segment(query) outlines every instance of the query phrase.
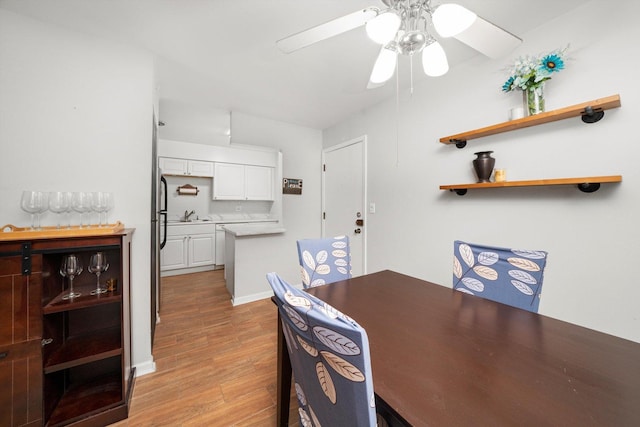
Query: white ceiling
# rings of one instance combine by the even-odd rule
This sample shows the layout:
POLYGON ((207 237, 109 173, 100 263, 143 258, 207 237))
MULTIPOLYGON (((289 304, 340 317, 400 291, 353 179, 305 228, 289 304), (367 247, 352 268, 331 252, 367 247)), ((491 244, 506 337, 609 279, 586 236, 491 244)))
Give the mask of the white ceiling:
MULTIPOLYGON (((275 45, 276 40, 367 6, 385 7, 380 0, 0 0, 0 7, 78 31, 137 46, 152 52, 157 58, 160 98, 165 101, 206 108, 236 111, 319 129, 324 129, 394 94, 395 84, 389 83, 380 89, 366 90, 369 74, 379 48, 368 39, 362 27, 290 54, 283 54, 275 45)), ((484 18, 520 37, 545 22, 582 4, 583 0, 473 0, 452 0, 474 11, 484 18)), ((479 54, 454 39, 441 40, 452 66, 479 54)), ((422 75, 420 63, 416 60, 414 81, 420 90, 428 90, 430 85, 438 82, 422 75)), ((408 60, 400 61, 402 86, 408 86, 408 60)), ((160 111, 160 119, 168 121, 160 111)))

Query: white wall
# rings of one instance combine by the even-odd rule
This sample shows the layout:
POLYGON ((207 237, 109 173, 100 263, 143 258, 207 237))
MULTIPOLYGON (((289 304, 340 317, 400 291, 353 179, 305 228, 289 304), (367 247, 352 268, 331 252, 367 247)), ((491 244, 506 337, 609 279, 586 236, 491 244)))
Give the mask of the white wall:
MULTIPOLYGON (((0 9, 0 201, 0 222, 24 226, 29 223, 28 216, 19 209, 21 190, 112 191, 115 197, 115 206, 109 220, 120 220, 129 228, 137 228, 133 238, 132 263, 132 287, 133 363, 139 367, 139 372, 152 369, 150 338, 150 238, 151 132, 154 90, 153 62, 151 57, 138 51, 52 26, 0 9)), ((53 216, 44 216, 43 225, 56 223, 53 216)))
MULTIPOLYGON (((282 235, 273 236, 274 245, 282 249, 273 265, 272 270, 278 273, 286 280, 292 283, 300 283, 300 273, 297 257, 296 240, 304 238, 320 237, 321 233, 320 211, 321 207, 321 171, 322 131, 262 118, 234 111, 232 115, 232 145, 237 144, 260 145, 279 149, 282 153, 283 163, 283 177, 303 179, 303 195, 293 195, 283 194, 282 199, 283 224, 287 231, 282 235)), ((265 277, 265 289, 270 289, 265 277)), ((280 185, 277 191, 282 191, 280 185)))
POLYGON ((402 92, 399 119, 394 99, 359 114, 323 132, 323 146, 329 146, 364 134, 368 135, 369 201, 376 203, 377 212, 369 216, 368 228, 369 272, 389 268, 451 287, 453 240, 458 239, 499 246, 546 250, 550 252, 539 313, 640 342, 639 291, 635 269, 640 254, 639 199, 640 171, 636 159, 640 154, 636 133, 637 112, 640 108, 637 49, 640 30, 635 21, 640 14, 640 3, 629 0, 604 8, 596 1, 587 2, 581 7, 523 36, 525 42, 513 55, 498 61, 479 57, 451 70, 447 76, 429 80, 416 88, 412 97, 402 92), (521 93, 503 94, 500 89, 506 78, 503 70, 517 55, 536 54, 572 44, 566 68, 546 84, 547 111, 619 93, 623 108, 607 111, 603 121, 586 126, 577 118, 471 141, 464 150, 438 143, 441 137, 505 121, 510 107, 519 104, 521 93), (475 151, 493 150, 497 168, 506 168, 509 180, 622 174, 622 184, 605 184, 597 193, 585 194, 572 187, 550 187, 469 191, 465 197, 438 190, 438 185, 476 182, 471 165, 475 151), (396 148, 396 122, 400 133, 396 148))

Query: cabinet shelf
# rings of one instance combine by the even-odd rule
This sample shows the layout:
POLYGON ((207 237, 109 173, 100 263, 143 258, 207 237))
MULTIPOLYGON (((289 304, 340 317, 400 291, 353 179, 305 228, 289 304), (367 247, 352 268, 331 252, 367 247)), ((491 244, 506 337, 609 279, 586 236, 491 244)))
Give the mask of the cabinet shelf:
POLYGON ((81 293, 81 296, 70 299, 62 299, 63 295, 69 290, 66 290, 58 295, 56 297, 43 307, 43 314, 49 314, 66 311, 80 309, 105 304, 116 303, 121 301, 122 297, 119 291, 108 292, 98 295, 91 295, 90 292, 95 289, 95 284, 91 286, 75 286, 74 290, 81 293))
POLYGON ((449 190, 455 192, 459 195, 465 195, 468 189, 479 189, 494 188, 517 187, 545 186, 568 185, 577 185, 580 190, 584 192, 593 192, 599 189, 601 183, 618 183, 622 181, 622 175, 614 175, 610 176, 598 176, 571 178, 545 179, 516 181, 477 183, 444 185, 438 187, 442 190, 449 190))
POLYGON ((119 375, 108 375, 93 380, 93 381, 76 384, 69 387, 63 395, 51 415, 47 423, 48 427, 60 425, 66 425, 69 423, 96 413, 107 408, 115 407, 123 401, 122 388, 122 381, 119 375))
POLYGON ((501 123, 453 135, 442 137, 439 141, 444 144, 454 144, 459 148, 464 148, 468 140, 475 139, 498 134, 524 128, 561 120, 573 117, 582 116, 582 120, 587 123, 592 123, 601 119, 604 114, 604 110, 621 107, 621 102, 619 94, 607 97, 585 102, 567 107, 501 123))
MULTIPOLYGON (((98 331, 93 331, 89 333, 74 337, 67 338, 65 342, 53 351, 44 361, 44 373, 47 374, 72 367, 119 355, 122 353, 120 328, 111 328, 98 331)), ((54 342, 48 345, 55 345, 54 342)))

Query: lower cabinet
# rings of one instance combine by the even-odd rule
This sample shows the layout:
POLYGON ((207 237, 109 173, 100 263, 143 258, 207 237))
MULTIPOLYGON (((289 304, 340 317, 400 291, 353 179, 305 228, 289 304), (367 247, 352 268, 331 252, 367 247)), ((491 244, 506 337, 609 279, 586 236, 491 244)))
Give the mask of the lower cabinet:
POLYGON ((40 339, 9 346, 1 346, 0 351, 0 395, 0 426, 42 426, 42 360, 40 339))
MULTIPOLYGON (((167 232, 167 240, 165 245, 161 252, 161 271, 172 271, 186 269, 184 273, 191 271, 200 271, 204 269, 213 269, 215 265, 215 224, 195 224, 193 225, 181 225, 169 226, 167 232)), ((183 273, 179 271, 176 273, 183 273)))
POLYGON ((42 256, 36 255, 29 258, 29 262, 23 264, 23 254, 30 254, 30 244, 21 242, 0 243, 0 426, 39 426, 43 424, 42 413, 42 352, 41 348, 42 326, 41 294, 42 284, 42 256), (24 267, 28 267, 28 274, 23 274, 24 267))
POLYGON ((170 235, 168 234, 166 238, 166 243, 160 254, 161 256, 161 271, 180 269, 187 268, 188 266, 188 235, 170 235))
POLYGON ((134 382, 135 370, 131 364, 130 301, 130 259, 132 230, 125 230, 108 235, 55 238, 8 243, 0 242, 0 354, 0 426, 104 426, 127 418, 134 382), (90 272, 91 257, 99 251, 105 256, 109 267, 99 276, 102 288, 108 281, 115 286, 103 293, 95 293, 98 277, 90 272), (74 291, 80 295, 66 299, 71 278, 61 276, 63 260, 70 255, 75 255, 83 268, 73 276, 74 291), (13 340, 21 342, 7 343, 7 328, 12 328, 13 340), (12 309, 8 309, 10 289, 13 293, 12 309))

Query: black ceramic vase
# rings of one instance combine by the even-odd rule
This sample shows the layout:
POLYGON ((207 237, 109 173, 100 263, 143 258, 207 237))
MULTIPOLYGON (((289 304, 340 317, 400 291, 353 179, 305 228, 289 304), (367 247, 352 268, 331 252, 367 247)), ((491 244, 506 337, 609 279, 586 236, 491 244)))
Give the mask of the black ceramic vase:
POLYGON ((493 151, 485 151, 483 152, 478 152, 474 153, 477 157, 473 162, 474 169, 478 178, 478 182, 490 182, 490 178, 495 164, 495 159, 490 156, 493 151))

